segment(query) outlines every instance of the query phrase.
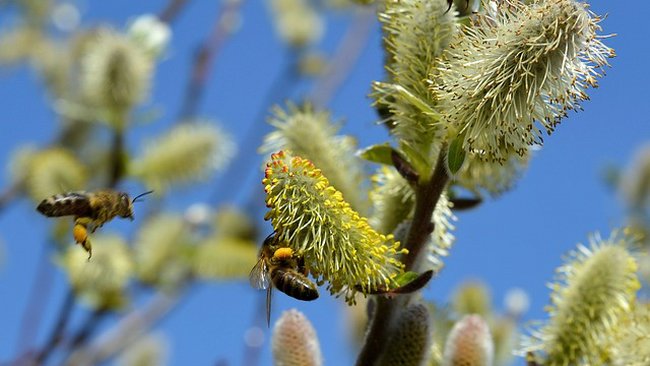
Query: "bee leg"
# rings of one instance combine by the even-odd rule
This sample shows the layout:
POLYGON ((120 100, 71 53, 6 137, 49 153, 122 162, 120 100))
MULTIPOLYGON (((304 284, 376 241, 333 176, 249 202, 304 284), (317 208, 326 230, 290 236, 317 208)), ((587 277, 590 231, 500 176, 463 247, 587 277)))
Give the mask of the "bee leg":
POLYGON ((73 229, 73 235, 75 242, 79 244, 87 251, 89 255, 88 260, 92 257, 92 249, 90 240, 88 234, 86 223, 80 220, 76 220, 73 229))
POLYGON ((306 276, 308 273, 307 269, 305 266, 304 258, 302 256, 298 256, 297 259, 297 271, 306 276))
POLYGON ((94 233, 97 229, 102 227, 104 225, 102 224, 95 224, 92 226, 91 233, 94 233))
POLYGON ((272 291, 273 285, 269 285, 266 296, 266 309, 267 327, 271 328, 270 327, 271 307, 272 295, 272 291))

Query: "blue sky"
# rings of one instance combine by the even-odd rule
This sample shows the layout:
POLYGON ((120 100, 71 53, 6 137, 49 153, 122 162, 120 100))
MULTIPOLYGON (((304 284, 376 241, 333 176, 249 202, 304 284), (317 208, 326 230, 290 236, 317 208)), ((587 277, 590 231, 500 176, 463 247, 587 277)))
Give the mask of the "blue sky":
MULTIPOLYGON (((583 104, 585 111, 570 114, 536 154, 529 168, 514 190, 497 199, 489 200, 477 210, 458 215, 456 243, 443 271, 427 288, 424 297, 440 302, 447 301, 456 286, 468 279, 480 279, 491 287, 495 306, 501 308, 504 294, 512 287, 523 287, 532 298, 527 320, 544 318, 543 308, 548 302, 547 282, 551 281, 563 255, 579 242, 586 242, 588 234, 599 230, 605 236, 624 221, 620 200, 603 182, 603 171, 608 164, 625 166, 640 146, 650 141, 650 108, 648 88, 650 77, 647 67, 650 33, 646 24, 650 6, 647 2, 592 1, 592 10, 598 14, 609 13, 603 24, 604 33, 617 33, 605 42, 618 52, 598 89, 590 91, 591 100, 583 104)), ((242 28, 225 45, 218 56, 200 110, 202 115, 217 119, 235 138, 240 139, 263 105, 264 94, 286 61, 283 47, 276 38, 264 2, 247 1, 242 10, 242 28)), ((157 329, 165 333, 170 343, 170 364, 214 364, 215 360, 226 359, 231 366, 241 364, 244 350, 243 337, 254 316, 262 310, 259 306, 263 294, 252 290, 246 282, 198 285, 157 329)), ((36 213, 30 200, 19 200, 0 214, 0 236, 3 252, 0 267, 0 362, 14 357, 15 338, 47 234, 48 222, 36 213)), ((157 70, 151 104, 163 112, 160 119, 133 132, 128 139, 129 147, 137 150, 140 137, 168 128, 179 109, 193 49, 207 35, 218 10, 217 2, 192 1, 173 25, 173 38, 166 57, 157 70)), ((26 66, 0 70, 0 98, 3 108, 0 118, 0 162, 6 165, 15 147, 28 143, 44 146, 56 132, 56 119, 35 75, 26 66)), ((383 129, 375 124, 376 118, 367 98, 370 82, 383 78, 380 36, 376 25, 366 47, 348 81, 339 91, 330 104, 334 116, 345 121, 344 132, 355 136, 362 146, 387 140, 383 129)), ((343 302, 325 295, 313 303, 297 302, 285 296, 275 295, 273 318, 293 306, 307 314, 318 332, 326 364, 331 365, 351 364, 355 356, 344 335, 343 302)), ((133 16, 159 11, 166 1, 120 1, 85 2, 80 4, 83 27, 106 22, 122 28, 133 16)), ((65 293, 65 279, 57 268, 51 286, 43 296, 46 305, 37 345, 42 342, 65 293)), ((168 205, 177 211, 210 196, 215 187, 208 185, 175 191, 168 205)), ((339 14, 329 17, 327 35, 320 47, 329 54, 340 39, 350 18, 339 14)), ((270 350, 266 341, 262 350, 260 365, 270 364, 270 350)), ((249 191, 260 190, 261 173, 256 172, 249 191)), ((10 26, 10 17, 0 15, 1 29, 10 26)), ((0 177, 0 187, 6 187, 9 178, 7 174, 0 177)), ((119 230, 124 226, 109 226, 105 230, 119 230)), ((74 321, 84 317, 79 311, 74 321)))

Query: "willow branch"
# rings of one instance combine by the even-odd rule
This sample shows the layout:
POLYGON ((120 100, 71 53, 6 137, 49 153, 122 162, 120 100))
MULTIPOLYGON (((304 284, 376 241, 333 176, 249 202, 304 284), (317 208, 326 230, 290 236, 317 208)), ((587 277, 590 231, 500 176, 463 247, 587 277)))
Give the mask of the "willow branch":
MULTIPOLYGON (((414 217, 407 238, 405 247, 410 251, 404 259, 406 270, 412 270, 424 251, 428 239, 432 231, 432 225, 431 218, 436 205, 449 179, 445 166, 446 152, 446 147, 443 147, 431 177, 427 180, 418 184, 415 189, 416 199, 414 217)), ((356 362, 356 366, 371 366, 376 364, 391 335, 391 326, 398 313, 409 299, 409 295, 402 295, 392 299, 376 296, 377 305, 371 320, 369 329, 366 335, 364 344, 356 362)))
POLYGON ((115 188, 125 173, 126 171, 124 143, 124 135, 122 130, 114 130, 111 151, 111 157, 109 171, 108 188, 115 188))
POLYGON ((95 342, 79 351, 75 356, 75 360, 82 364, 98 364, 107 360, 132 343, 147 330, 150 328, 172 310, 182 296, 183 291, 179 291, 172 294, 159 293, 143 308, 132 311, 131 313, 122 318, 118 324, 99 336, 95 342))
POLYGON ((87 318, 81 327, 72 338, 70 343, 68 345, 69 349, 74 350, 85 344, 100 323, 103 317, 109 313, 106 309, 100 308, 93 311, 87 318))
POLYGON ((368 42, 375 19, 375 12, 373 7, 362 7, 355 15, 348 30, 340 43, 325 72, 315 83, 308 98, 316 107, 323 107, 328 104, 338 90, 345 81, 358 60, 368 42))
POLYGON ((69 289, 65 296, 64 302, 59 311, 56 322, 42 350, 36 355, 35 360, 36 364, 45 364, 52 353, 63 338, 64 333, 75 303, 75 297, 72 289, 69 289))
POLYGON ((196 116, 200 102, 203 96, 205 88, 205 84, 219 51, 225 42, 233 32, 233 26, 244 0, 233 0, 223 2, 223 5, 219 12, 220 15, 215 19, 211 32, 207 38, 195 53, 193 65, 188 80, 179 115, 178 121, 182 121, 192 117, 196 116))
POLYGON ((53 267, 49 259, 49 251, 47 246, 43 246, 40 250, 36 273, 29 292, 27 304, 28 304, 21 317, 20 326, 17 345, 15 350, 17 355, 23 353, 31 344, 36 334, 36 332, 45 312, 44 310, 51 292, 53 277, 52 275, 53 267))
POLYGON ((441 149, 435 168, 431 177, 428 181, 418 185, 415 191, 416 201, 414 216, 406 241, 406 248, 409 252, 404 261, 407 270, 412 270, 428 240, 433 229, 431 219, 433 213, 436 205, 447 184, 449 177, 445 166, 446 152, 446 146, 441 149))
POLYGON ((173 22, 186 4, 187 4, 188 0, 169 0, 169 1, 165 8, 159 13, 158 17, 161 21, 169 24, 173 22))
POLYGON ((14 199, 19 197, 22 192, 23 187, 22 186, 22 182, 14 182, 3 191, 0 195, 0 212, 11 203, 14 199))
MULTIPOLYGON (((238 146, 255 148, 261 145, 264 135, 270 131, 272 127, 264 122, 270 106, 288 97, 295 86, 301 79, 296 71, 299 54, 293 49, 289 49, 285 65, 280 73, 276 76, 267 90, 254 118, 247 128, 244 137, 238 142, 238 146)), ((259 165, 255 160, 260 158, 256 153, 246 154, 242 153, 237 154, 229 163, 227 167, 220 175, 220 182, 217 183, 209 202, 218 206, 227 196, 232 202, 245 192, 240 188, 250 179, 251 172, 255 171, 259 165)))

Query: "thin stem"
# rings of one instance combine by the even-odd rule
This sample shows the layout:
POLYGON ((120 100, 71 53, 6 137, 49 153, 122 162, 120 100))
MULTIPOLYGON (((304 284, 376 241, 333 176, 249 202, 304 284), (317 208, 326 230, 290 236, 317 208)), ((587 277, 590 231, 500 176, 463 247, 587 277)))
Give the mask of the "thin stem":
POLYGON ((47 246, 43 246, 40 250, 36 273, 28 296, 27 306, 22 315, 20 325, 21 323, 16 350, 16 354, 21 354, 30 344, 33 340, 44 313, 44 309, 51 292, 53 277, 52 275, 53 267, 49 259, 49 251, 47 246))
POLYGON ((115 188, 123 175, 124 175, 126 168, 125 164, 124 141, 124 135, 121 130, 115 130, 113 134, 112 146, 111 151, 111 165, 109 169, 109 173, 108 188, 115 188))
POLYGON ((76 349, 85 344, 94 331, 100 323, 102 319, 108 312, 106 309, 100 308, 93 311, 87 318, 82 326, 72 338, 72 339, 68 347, 72 350, 76 349))
POLYGON ((169 0, 169 1, 165 8, 159 13, 158 18, 163 22, 168 23, 172 23, 176 18, 186 4, 187 4, 188 0, 169 0))
POLYGON ((344 36, 329 64, 325 73, 315 83, 308 98, 315 106, 322 107, 326 106, 345 81, 364 50, 369 38, 375 18, 374 7, 365 7, 358 10, 354 17, 348 30, 344 36))
MULTIPOLYGON (((431 178, 418 184, 415 190, 416 196, 416 203, 414 217, 407 238, 405 247, 410 251, 404 260, 406 270, 412 270, 422 254, 432 230, 431 218, 436 205, 449 179, 445 166, 446 146, 443 145, 431 178)), ((370 327, 365 338, 365 342, 357 359, 356 366, 368 366, 375 365, 385 348, 391 334, 391 326, 396 316, 408 301, 411 295, 402 295, 394 299, 376 296, 377 305, 370 321, 370 327)))
MULTIPOLYGON (((291 49, 286 58, 288 59, 283 69, 274 79, 267 91, 254 118, 247 128, 246 133, 237 146, 254 147, 260 146, 264 135, 271 130, 271 126, 264 123, 270 106, 288 97, 293 87, 301 80, 296 71, 297 67, 296 63, 300 56, 295 50, 291 49)), ((240 188, 248 182, 251 172, 260 164, 255 161, 260 158, 255 154, 246 155, 242 153, 235 156, 220 176, 221 181, 216 185, 216 189, 209 200, 216 205, 220 204, 227 196, 232 202, 244 195, 246 191, 240 188)))
POLYGON ((76 357, 80 364, 99 364, 107 360, 130 344, 145 331, 161 320, 166 315, 176 306, 188 287, 184 286, 173 294, 159 293, 145 306, 134 310, 120 320, 118 324, 99 336, 95 342, 90 345, 79 350, 76 357))
POLYGON ((449 179, 445 165, 446 153, 446 146, 441 149, 433 174, 427 182, 418 185, 415 192, 416 196, 416 203, 413 220, 407 238, 405 247, 409 252, 404 262, 407 270, 413 269, 416 262, 432 231, 432 227, 431 218, 437 203, 449 179))
POLYGON ((224 5, 220 8, 219 15, 215 20, 211 31, 207 38, 199 47, 195 54, 193 65, 188 80, 179 115, 178 121, 183 121, 196 116, 200 102, 203 96, 207 79, 220 49, 228 38, 233 32, 233 25, 244 0, 231 0, 223 3, 224 5))
POLYGON ((51 354, 63 338, 65 329, 75 304, 75 297, 72 289, 69 289, 65 297, 64 302, 58 314, 56 323, 46 343, 41 352, 39 352, 35 359, 36 364, 45 364, 51 354))
POLYGON ((0 212, 10 203, 21 194, 22 188, 22 182, 16 182, 6 188, 7 189, 0 194, 0 212))

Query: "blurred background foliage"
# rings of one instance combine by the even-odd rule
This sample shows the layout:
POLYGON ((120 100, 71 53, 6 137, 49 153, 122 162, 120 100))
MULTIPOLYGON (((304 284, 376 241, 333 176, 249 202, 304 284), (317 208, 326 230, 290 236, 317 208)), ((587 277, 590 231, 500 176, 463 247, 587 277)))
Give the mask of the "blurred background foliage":
MULTIPOLYGON (((35 100, 23 100, 20 109, 43 103, 42 121, 3 120, 2 133, 21 128, 38 130, 33 140, 3 138, 7 174, 0 189, 0 214, 9 216, 15 205, 28 205, 15 220, 37 222, 43 229, 23 243, 1 241, 2 247, 28 246, 30 263, 21 274, 25 291, 15 292, 21 304, 12 307, 14 322, 3 335, 2 362, 92 364, 108 361, 129 365, 204 363, 231 364, 235 358, 250 366, 273 357, 278 364, 344 364, 352 359, 330 351, 346 349, 353 355, 361 344, 372 302, 359 297, 355 306, 326 304, 345 320, 350 347, 329 347, 315 336, 318 332, 304 315, 293 310, 279 317, 269 351, 265 356, 263 295, 244 299, 231 286, 245 283, 256 260, 260 242, 272 230, 261 219, 264 214, 259 153, 267 154, 286 148, 311 160, 359 213, 368 214, 371 224, 382 233, 400 233, 401 218, 410 217, 415 200, 405 180, 390 166, 373 171, 356 152, 361 147, 386 140, 370 108, 360 117, 354 106, 342 108, 351 122, 361 125, 358 136, 348 135, 338 114, 324 108, 335 98, 349 98, 343 82, 355 83, 355 63, 369 62, 362 52, 368 43, 381 44, 375 9, 351 0, 270 0, 263 2, 226 0, 213 4, 210 16, 201 15, 195 30, 193 20, 182 18, 196 6, 192 0, 173 0, 137 5, 108 19, 92 11, 97 3, 44 0, 1 0, 0 64, 7 79, 14 73, 35 86, 35 100), (136 206, 135 223, 112 223, 92 235, 94 252, 91 262, 71 238, 71 219, 36 219, 35 204, 55 193, 111 187, 136 194, 153 188, 155 194, 136 206), (220 293, 215 304, 202 305, 203 313, 183 318, 185 331, 173 335, 153 329, 203 284, 220 293), (239 317, 248 325, 235 339, 241 350, 223 345, 232 329, 221 335, 204 333, 201 323, 221 317, 239 317), (261 33, 255 22, 270 22, 280 43, 265 47, 253 38, 237 38, 248 26, 261 33), (192 337, 211 338, 212 359, 193 358, 191 351, 174 357, 176 346, 191 350, 192 337), (228 104, 229 83, 244 84, 242 95, 229 96, 246 100, 216 114, 209 103, 228 104), (276 67, 258 66, 270 76, 263 80, 241 76, 268 60, 276 67), (247 52, 239 67, 227 54, 238 41, 247 52), (182 57, 186 63, 182 70, 165 68, 165 62, 182 57), (296 344, 295 333, 309 334, 310 345, 296 344), (177 23, 186 28, 178 33, 194 33, 192 38, 175 38, 177 23), (376 129, 381 137, 369 138, 368 129, 376 129), (219 75, 219 83, 212 83, 212 73, 219 75), (157 93, 159 81, 166 87, 157 93), (245 309, 236 304, 248 300, 245 309), (297 355, 283 354, 289 348, 297 355)), ((501 292, 505 306, 499 307, 488 285, 478 280, 460 281, 457 277, 448 296, 425 296, 407 308, 397 321, 393 351, 379 362, 383 365, 399 364, 410 355, 427 355, 430 365, 441 365, 454 340, 469 329, 488 334, 494 365, 513 364, 513 351, 518 349, 522 321, 530 305, 527 292, 519 288, 501 292)), ((452 212, 454 195, 469 193, 479 201, 497 196, 514 187, 531 155, 527 154, 499 166, 469 161, 458 174, 454 187, 440 202, 433 217, 436 227, 428 264, 439 270, 455 239, 452 233, 457 218, 452 212)), ((641 242, 636 253, 640 280, 645 286, 650 277, 648 232, 650 228, 650 149, 641 147, 630 164, 613 164, 605 174, 613 196, 621 196, 623 223, 641 242)), ((635 317, 625 319, 639 336, 621 336, 619 355, 640 345, 649 324, 646 305, 635 306, 635 317)), ((361 94, 345 104, 369 106, 361 94)), ((5 296, 15 293, 4 273, 5 296)), ((278 308, 303 305, 278 299, 278 308)), ((460 16, 467 16, 470 8, 458 1, 460 16)), ((332 316, 311 310, 313 314, 331 320, 332 316)), ((647 298, 647 290, 641 289, 640 299, 647 298)), ((2 262, 14 260, 1 253, 2 262)), ((26 225, 10 229, 32 230, 26 225)), ((477 365, 484 361, 458 361, 477 365)), ((360 89, 370 92, 370 83, 360 89)))

